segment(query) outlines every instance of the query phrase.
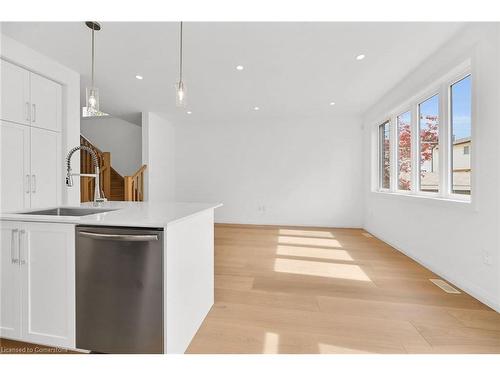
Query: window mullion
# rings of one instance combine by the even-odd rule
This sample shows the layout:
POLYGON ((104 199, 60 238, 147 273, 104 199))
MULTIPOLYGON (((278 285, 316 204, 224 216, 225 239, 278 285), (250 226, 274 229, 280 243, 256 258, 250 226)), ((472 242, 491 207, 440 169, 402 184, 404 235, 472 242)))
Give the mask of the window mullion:
POLYGON ((450 169, 450 142, 449 111, 449 92, 447 84, 443 84, 440 88, 440 92, 439 137, 439 166, 440 170, 439 181, 439 195, 445 197, 450 196, 450 182, 451 178, 450 169))
POLYGON ((378 183, 377 181, 378 186, 378 190, 382 190, 383 186, 383 136, 380 124, 378 127, 377 125, 377 141, 378 153, 377 151, 378 159, 377 165, 378 171, 378 183))
POLYGON ((411 172, 412 180, 411 189, 412 193, 416 194, 420 190, 419 181, 419 161, 420 155, 418 138, 419 134, 418 104, 413 104, 411 108, 411 172))
POLYGON ((394 192, 397 191, 398 183, 398 141, 397 128, 395 118, 395 116, 391 116, 389 122, 390 120, 390 136, 391 140, 390 147, 391 147, 390 151, 390 173, 391 175, 390 190, 394 192))

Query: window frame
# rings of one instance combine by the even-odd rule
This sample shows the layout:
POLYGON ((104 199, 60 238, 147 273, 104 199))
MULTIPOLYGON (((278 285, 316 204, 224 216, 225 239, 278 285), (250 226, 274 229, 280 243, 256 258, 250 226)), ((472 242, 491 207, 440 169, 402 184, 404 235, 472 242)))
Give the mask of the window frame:
POLYGON ((470 60, 467 60, 453 69, 422 91, 388 113, 388 116, 377 122, 375 127, 377 140, 377 170, 375 174, 376 182, 372 191, 397 195, 442 200, 458 201, 465 203, 470 203, 474 200, 475 182, 474 176, 477 172, 474 156, 476 152, 471 152, 471 195, 452 193, 452 156, 451 93, 452 85, 469 76, 471 77, 471 144, 475 138, 475 104, 474 100, 475 83, 470 60), (439 138, 438 147, 439 179, 438 192, 432 192, 420 191, 420 132, 419 105, 436 94, 439 98, 439 138), (411 130, 412 134, 411 151, 411 190, 399 190, 399 139, 397 117, 410 111, 411 117, 411 130), (390 189, 382 188, 381 174, 380 147, 381 143, 379 137, 378 128, 389 121, 390 131, 390 189))
POLYGON ((392 128, 390 118, 379 123, 377 127, 377 137, 378 149, 377 147, 378 160, 377 164, 378 174, 377 187, 379 191, 386 192, 391 192, 392 177, 393 173, 392 169, 393 165, 392 158, 392 142, 393 144, 392 128), (383 142, 383 138, 382 133, 385 137, 385 130, 384 128, 387 124, 389 127, 389 188, 383 188, 383 170, 382 166, 383 160, 383 152, 385 152, 383 142))
POLYGON ((415 188, 415 167, 414 158, 415 148, 414 120, 414 112, 410 105, 406 110, 396 112, 399 113, 394 116, 395 132, 396 151, 395 157, 396 167, 395 190, 399 193, 404 194, 408 194, 414 192, 415 188), (410 190, 399 189, 399 129, 398 118, 406 113, 410 113, 410 125, 411 141, 410 148, 411 178, 410 182, 411 186, 410 190))
POLYGON ((416 110, 416 126, 415 131, 417 139, 416 146, 416 164, 417 170, 416 193, 420 195, 432 197, 438 197, 442 195, 442 176, 443 172, 442 165, 443 150, 442 133, 443 129, 442 120, 444 114, 441 107, 442 99, 440 90, 434 90, 421 97, 415 102, 416 110), (420 105, 435 96, 438 96, 438 133, 439 137, 438 142, 438 161, 439 165, 438 190, 437 192, 427 191, 421 191, 421 176, 420 149, 421 145, 420 134, 420 105))
POLYGON ((453 79, 449 81, 447 88, 448 93, 447 106, 449 115, 448 118, 448 128, 447 130, 449 138, 448 149, 449 154, 448 167, 448 194, 452 199, 469 201, 472 199, 473 189, 473 178, 476 169, 473 160, 474 152, 469 148, 469 152, 471 170, 470 173, 471 193, 469 195, 456 193, 453 192, 453 148, 452 133, 453 129, 452 124, 452 117, 451 113, 452 109, 452 96, 451 91, 454 84, 459 82, 469 76, 471 80, 471 147, 474 140, 474 102, 473 104, 474 96, 474 82, 472 73, 470 69, 469 69, 456 75, 453 79))

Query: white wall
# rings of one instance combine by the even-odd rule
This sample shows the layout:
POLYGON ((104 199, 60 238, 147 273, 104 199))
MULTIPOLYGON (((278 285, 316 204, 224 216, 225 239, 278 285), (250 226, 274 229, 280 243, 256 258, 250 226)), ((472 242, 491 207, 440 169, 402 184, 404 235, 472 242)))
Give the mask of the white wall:
POLYGON ((362 173, 362 134, 359 117, 334 115, 312 118, 274 119, 258 113, 254 120, 210 121, 192 116, 189 122, 176 126, 176 201, 222 202, 224 206, 216 210, 216 221, 230 223, 276 224, 351 227, 360 227, 362 223, 362 195, 361 191, 362 173))
POLYGON ((499 178, 500 157, 498 144, 500 140, 499 125, 499 53, 500 47, 498 26, 494 24, 472 24, 462 31, 385 96, 365 114, 364 127, 364 148, 372 151, 365 153, 364 162, 365 228, 376 236, 389 243, 472 295, 500 311, 499 210, 500 199, 499 178), (473 92, 473 204, 467 204, 397 196, 371 191, 371 177, 375 157, 372 128, 390 111, 408 99, 467 58, 472 58, 473 92), (489 253, 491 264, 484 264, 485 251, 489 253))
MULTIPOLYGON (((62 109, 62 154, 65 156, 70 149, 79 144, 80 124, 80 75, 76 72, 45 56, 6 36, 1 33, 1 54, 2 58, 55 81, 62 85, 62 98, 63 102, 62 109)), ((64 184, 64 179, 61 179, 62 203, 70 205, 80 204, 80 184, 79 179, 74 179, 75 185, 69 190, 64 184)), ((80 164, 79 159, 79 155, 75 154, 72 159, 73 172, 78 173, 80 164)), ((65 172, 65 165, 64 158, 61 158, 61 175, 63 176, 65 172)))
POLYGON ((145 175, 145 200, 154 201, 174 201, 175 187, 174 139, 175 133, 173 125, 169 122, 163 114, 147 112, 142 114, 142 156, 143 164, 147 164, 147 169, 145 175))
POLYGON ((103 117, 103 118, 81 119, 81 133, 102 151, 111 153, 111 164, 114 169, 123 176, 128 176, 132 175, 139 169, 142 164, 142 131, 141 127, 134 124, 115 117, 103 117))

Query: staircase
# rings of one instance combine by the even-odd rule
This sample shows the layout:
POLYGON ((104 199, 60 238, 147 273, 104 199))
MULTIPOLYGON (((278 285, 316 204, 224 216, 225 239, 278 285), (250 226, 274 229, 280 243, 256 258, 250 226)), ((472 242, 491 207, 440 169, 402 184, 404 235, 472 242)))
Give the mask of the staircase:
MULTIPOLYGON (((111 156, 109 152, 103 152, 91 143, 91 142, 81 134, 80 139, 80 144, 91 148, 97 154, 100 171, 101 188, 106 198, 111 201, 144 201, 144 172, 146 169, 146 165, 141 166, 132 176, 121 176, 111 165, 111 156)), ((93 177, 81 177, 81 202, 93 201, 95 181, 93 177)), ((94 168, 90 154, 85 151, 81 151, 80 158, 80 169, 81 173, 94 173, 94 168)))
POLYGON ((124 179, 115 169, 111 168, 110 185, 110 194, 108 200, 115 201, 123 201, 125 198, 124 179))

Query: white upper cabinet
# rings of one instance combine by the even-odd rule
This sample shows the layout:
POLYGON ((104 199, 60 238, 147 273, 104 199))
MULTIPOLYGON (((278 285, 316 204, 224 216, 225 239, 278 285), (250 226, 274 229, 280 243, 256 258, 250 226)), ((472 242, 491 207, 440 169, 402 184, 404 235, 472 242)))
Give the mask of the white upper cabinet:
POLYGON ((62 94, 61 85, 38 75, 34 73, 31 73, 31 98, 30 102, 31 120, 31 125, 42 128, 55 131, 61 131, 61 118, 62 94))
POLYGON ((60 133, 49 131, 32 127, 31 130, 31 168, 30 182, 31 196, 31 208, 40 208, 54 206, 58 205, 60 193, 61 180, 60 171, 62 167, 62 162, 60 150, 60 133))
POLYGON ((33 208, 53 206, 60 204, 61 192, 61 173, 63 166, 61 154, 62 108, 62 85, 4 60, 0 60, 1 66, 1 101, 0 148, 1 164, 0 209, 5 212, 33 208))
POLYGON ((1 121, 0 130, 0 156, 1 162, 0 179, 1 183, 0 196, 0 206, 3 211, 12 211, 26 208, 30 208, 30 127, 9 122, 1 121))
POLYGON ((1 100, 0 115, 2 120, 10 121, 26 125, 30 123, 30 115, 31 111, 30 106, 30 72, 22 68, 3 60, 0 60, 1 76, 1 94, 0 92, 1 100))
POLYGON ((62 89, 61 85, 57 83, 4 60, 1 60, 1 119, 7 121, 23 124, 60 132, 62 128, 62 89))
POLYGON ((1 120, 0 129, 0 147, 1 166, 0 175, 1 179, 0 204, 2 211, 13 211, 31 208, 39 208, 57 206, 61 199, 61 171, 62 167, 61 148, 61 137, 60 133, 13 123, 1 120))

